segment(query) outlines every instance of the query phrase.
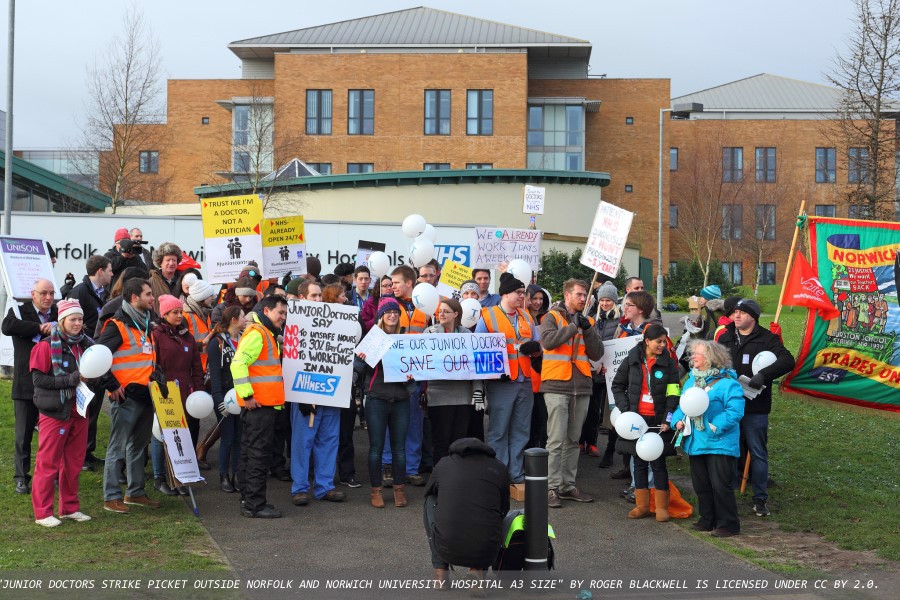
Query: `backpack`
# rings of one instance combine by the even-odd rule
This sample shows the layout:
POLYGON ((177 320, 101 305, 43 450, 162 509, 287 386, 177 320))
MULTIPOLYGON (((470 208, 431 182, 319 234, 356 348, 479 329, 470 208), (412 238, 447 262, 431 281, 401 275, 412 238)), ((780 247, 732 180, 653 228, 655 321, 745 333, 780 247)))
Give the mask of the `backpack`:
MULTIPOLYGON (((526 549, 525 545, 526 539, 524 509, 516 509, 508 512, 503 522, 503 529, 505 533, 504 541, 492 567, 494 571, 522 571, 525 567, 526 549)), ((547 558, 548 570, 555 570, 555 555, 552 540, 556 537, 552 526, 548 524, 548 551, 547 558)))

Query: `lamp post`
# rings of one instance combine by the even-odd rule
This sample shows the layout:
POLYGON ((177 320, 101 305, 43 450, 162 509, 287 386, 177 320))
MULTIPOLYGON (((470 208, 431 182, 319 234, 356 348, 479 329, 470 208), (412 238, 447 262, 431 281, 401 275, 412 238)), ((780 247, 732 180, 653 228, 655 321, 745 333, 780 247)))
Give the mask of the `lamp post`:
POLYGON ((699 103, 676 104, 673 108, 661 108, 659 114, 659 153, 658 176, 658 253, 657 270, 658 270, 656 287, 657 297, 657 309, 662 314, 663 306, 663 296, 664 292, 663 273, 663 175, 664 143, 664 114, 668 112, 679 115, 686 116, 696 112, 703 112, 704 106, 699 103))

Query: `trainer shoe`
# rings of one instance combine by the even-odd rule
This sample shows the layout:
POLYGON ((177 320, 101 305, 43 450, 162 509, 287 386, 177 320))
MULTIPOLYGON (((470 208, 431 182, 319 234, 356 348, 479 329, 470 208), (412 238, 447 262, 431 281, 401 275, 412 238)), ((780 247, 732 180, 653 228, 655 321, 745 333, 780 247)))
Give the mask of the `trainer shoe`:
POLYGON ((129 512, 130 509, 125 504, 121 498, 119 498, 104 502, 104 509, 111 512, 120 513, 124 514, 129 512))
POLYGON ((79 511, 73 513, 65 515, 60 515, 60 519, 67 519, 72 520, 78 522, 86 522, 91 520, 91 517, 79 511))
POLYGON ((362 485, 353 477, 348 478, 348 479, 340 481, 340 484, 352 488, 358 488, 362 485))
POLYGON ((548 508, 561 508, 562 504, 557 489, 549 489, 548 492, 548 508))
POLYGON ((754 503, 754 512, 756 516, 761 517, 770 516, 770 511, 765 501, 757 500, 754 503))
POLYGON ((407 483, 413 486, 421 487, 425 485, 426 481, 426 478, 418 474, 416 474, 407 476, 407 483))
POLYGON ((128 505, 133 505, 144 506, 150 508, 160 508, 160 502, 151 499, 145 495, 135 497, 125 496, 124 499, 124 503, 128 505))
POLYGON ((587 453, 592 457, 601 457, 601 453, 596 445, 590 445, 589 444, 587 453))
POLYGON ((54 516, 52 515, 42 519, 36 519, 35 523, 44 527, 50 528, 59 526, 62 522, 54 516))
POLYGON ((565 500, 570 500, 587 503, 594 501, 593 497, 573 487, 569 490, 565 491, 559 493, 559 498, 565 500))

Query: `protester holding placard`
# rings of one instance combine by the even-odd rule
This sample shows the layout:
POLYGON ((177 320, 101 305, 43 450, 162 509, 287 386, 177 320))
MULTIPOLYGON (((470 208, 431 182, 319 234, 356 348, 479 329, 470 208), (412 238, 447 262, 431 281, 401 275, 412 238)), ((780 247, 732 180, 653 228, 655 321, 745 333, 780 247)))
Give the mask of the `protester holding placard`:
POLYGON ((504 273, 500 281, 500 305, 482 309, 481 318, 476 326, 475 333, 503 333, 507 340, 507 351, 510 373, 497 380, 489 380, 486 385, 486 395, 490 413, 486 442, 495 450, 498 459, 507 466, 511 482, 517 484, 524 481, 524 454, 530 434, 530 425, 533 402, 531 358, 541 354, 540 334, 535 323, 524 309, 525 284, 508 273, 504 273))
POLYGON ((82 380, 79 370, 79 358, 94 342, 83 332, 83 311, 77 300, 64 300, 59 303, 59 323, 52 326, 50 333, 31 350, 30 367, 34 390, 34 404, 40 412, 38 446, 32 492, 32 501, 36 523, 45 527, 56 527, 62 522, 53 515, 54 480, 58 481, 60 518, 80 522, 89 521, 90 517, 80 512, 78 493, 78 480, 87 447, 88 420, 76 411, 76 389, 82 380))
MULTIPOLYGON (((658 427, 665 442, 671 442, 670 419, 679 402, 680 390, 678 364, 667 351, 667 332, 661 324, 651 323, 644 330, 644 340, 636 345, 621 364, 613 380, 612 388, 616 405, 622 413, 629 412, 639 413, 650 429, 658 427)), ((636 440, 627 440, 620 437, 617 443, 617 450, 631 454, 634 465, 634 480, 636 507, 628 513, 628 518, 635 519, 650 516, 650 497, 648 469, 652 469, 655 492, 656 516, 658 521, 668 521, 669 485, 664 453, 650 463, 636 454, 636 440)))
POLYGON ((228 307, 223 313, 222 320, 214 326, 213 337, 207 347, 209 382, 219 424, 220 438, 218 460, 220 479, 220 489, 229 494, 240 490, 237 480, 237 475, 240 452, 241 426, 240 415, 225 411, 226 394, 235 386, 230 368, 241 334, 246 326, 247 321, 240 307, 228 307))
MULTIPOLYGON (((371 368, 364 362, 365 356, 360 354, 355 363, 355 369, 360 372, 367 392, 366 408, 369 442, 368 464, 371 487, 371 503, 373 507, 383 508, 382 486, 383 480, 382 458, 386 435, 389 428, 395 506, 402 507, 407 505, 404 488, 406 480, 406 442, 410 405, 409 400, 410 394, 405 383, 388 383, 384 381, 384 370, 381 361, 371 368)), ((381 298, 374 325, 388 334, 404 333, 400 325, 401 306, 391 295, 381 298)))

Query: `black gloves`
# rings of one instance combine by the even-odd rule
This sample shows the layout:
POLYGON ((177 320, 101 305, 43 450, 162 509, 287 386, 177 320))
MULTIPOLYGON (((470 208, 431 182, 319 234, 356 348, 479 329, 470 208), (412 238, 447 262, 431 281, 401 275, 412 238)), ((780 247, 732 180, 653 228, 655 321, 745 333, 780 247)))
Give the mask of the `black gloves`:
POLYGON ((511 381, 511 380, 510 376, 505 373, 500 376, 499 381, 503 382, 507 382, 511 381))
POLYGON ((168 399, 168 393, 167 380, 162 370, 159 365, 155 365, 154 371, 152 373, 150 377, 150 381, 158 384, 160 391, 161 397, 168 399))
POLYGON ((762 373, 758 373, 752 377, 748 385, 752 388, 758 390, 763 388, 766 383, 765 378, 762 373))
POLYGON ((76 387, 79 385, 81 377, 79 371, 74 371, 76 372, 71 373, 66 376, 66 383, 68 387, 76 387))
POLYGON ((289 272, 282 277, 281 282, 282 286, 286 287, 289 282, 290 282, 292 278, 292 274, 293 273, 289 272))
POLYGON ((588 330, 591 326, 590 320, 587 317, 580 313, 576 313, 573 316, 572 322, 579 328, 582 330, 588 330))
POLYGON ((307 417, 311 414, 316 414, 316 409, 314 405, 301 403, 299 405, 299 409, 302 415, 307 417))
POLYGON ((539 353, 541 349, 540 343, 535 341, 527 341, 529 342, 522 343, 519 347, 519 352, 527 356, 531 356, 533 354, 539 353))

